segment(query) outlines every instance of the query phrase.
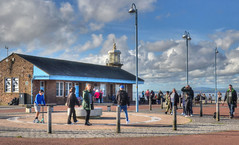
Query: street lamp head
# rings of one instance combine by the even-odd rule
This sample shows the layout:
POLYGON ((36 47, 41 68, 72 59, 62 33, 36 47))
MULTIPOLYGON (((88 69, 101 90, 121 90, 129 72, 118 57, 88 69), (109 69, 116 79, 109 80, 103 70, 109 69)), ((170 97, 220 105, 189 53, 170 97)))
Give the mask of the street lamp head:
POLYGON ((128 12, 131 13, 137 13, 136 5, 133 3, 132 3, 131 7, 128 12))
POLYGON ((135 13, 137 11, 132 7, 131 7, 128 12, 131 13, 135 13))
POLYGON ((184 34, 182 37, 183 38, 187 38, 187 35, 184 34))
POLYGON ((215 52, 216 54, 219 53, 218 49, 216 47, 215 52))
POLYGON ((191 37, 189 36, 188 35, 187 40, 191 40, 191 37))

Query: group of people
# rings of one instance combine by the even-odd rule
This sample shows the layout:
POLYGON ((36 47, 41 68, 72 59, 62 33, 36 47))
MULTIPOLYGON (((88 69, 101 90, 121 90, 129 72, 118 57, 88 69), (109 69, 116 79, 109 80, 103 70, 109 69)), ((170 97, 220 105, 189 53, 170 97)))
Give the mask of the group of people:
MULTIPOLYGON (((156 96, 157 96, 158 104, 162 103, 164 102, 160 102, 161 98, 166 98, 165 99, 167 105, 165 114, 167 114, 169 111, 171 115, 173 112, 173 107, 177 107, 178 102, 179 104, 179 99, 181 96, 183 107, 183 111, 182 115, 186 117, 191 116, 193 116, 193 110, 192 103, 193 105, 194 92, 190 85, 187 85, 181 89, 182 93, 182 96, 178 94, 175 88, 171 92, 167 91, 164 97, 164 95, 160 90, 157 95, 152 91, 150 93, 148 89, 144 94, 144 90, 142 93, 142 97, 146 96, 149 102, 149 98, 150 96, 152 101, 155 96, 156 96)), ((85 123, 85 125, 89 126, 92 125, 89 121, 90 117, 90 113, 94 108, 94 99, 98 96, 100 101, 100 95, 102 98, 102 93, 93 92, 91 84, 88 84, 83 92, 83 97, 82 104, 83 108, 86 112, 85 123)), ((68 119, 67 120, 67 124, 73 124, 71 121, 71 117, 73 114, 73 119, 74 123, 77 123, 76 115, 74 107, 76 105, 80 106, 79 100, 76 98, 75 91, 75 87, 72 87, 69 94, 68 94, 66 103, 69 109, 68 119)), ((130 105, 130 102, 129 97, 127 93, 124 89, 124 85, 121 85, 118 92, 117 91, 116 99, 117 103, 121 111, 122 109, 125 113, 126 118, 126 122, 128 125, 129 121, 127 109, 130 105)), ((228 89, 225 94, 223 106, 225 102, 227 102, 229 109, 230 113, 229 117, 232 118, 234 117, 235 108, 237 107, 237 93, 234 89, 231 84, 230 84, 228 89)), ((34 103, 34 108, 36 113, 34 121, 34 123, 39 123, 38 116, 39 118, 40 110, 41 106, 46 104, 44 98, 44 91, 40 90, 38 94, 36 95, 34 103)))
MULTIPOLYGON (((82 104, 83 108, 86 112, 85 121, 85 125, 88 126, 93 125, 89 122, 91 110, 95 109, 94 108, 94 98, 97 99, 97 102, 101 103, 102 93, 103 95, 102 91, 93 91, 92 86, 91 84, 87 84, 85 89, 83 92, 83 97, 82 104)), ((73 117, 74 124, 75 123, 79 122, 78 121, 76 117, 75 108, 76 104, 79 108, 80 106, 80 100, 78 99, 77 98, 75 94, 75 87, 72 87, 69 91, 69 95, 68 93, 66 104, 69 110, 68 111, 68 115, 67 124, 73 124, 71 120, 72 115, 73 117)), ((129 98, 127 93, 124 89, 124 87, 125 86, 121 85, 118 92, 117 93, 116 97, 117 103, 120 106, 120 110, 122 110, 125 112, 126 120, 127 125, 129 122, 128 114, 127 109, 129 107, 130 103, 129 98)), ((36 95, 34 103, 34 106, 36 114, 34 121, 34 123, 39 123, 38 116, 39 118, 40 110, 41 106, 45 106, 44 93, 43 89, 42 91, 41 89, 37 95, 36 95)))
MULTIPOLYGON (((194 92, 190 85, 187 85, 181 89, 182 95, 177 93, 178 92, 174 89, 173 88, 172 92, 166 91, 165 96, 160 90, 157 95, 153 90, 149 91, 149 89, 145 91, 147 92, 142 91, 142 96, 141 94, 140 100, 142 100, 146 97, 149 103, 150 99, 152 102, 151 102, 153 105, 155 99, 156 100, 157 100, 159 105, 160 104, 163 102, 160 102, 161 98, 165 99, 166 105, 167 105, 165 113, 166 114, 169 112, 172 116, 173 110, 173 106, 177 107, 177 105, 179 102, 179 98, 181 98, 182 102, 181 101, 183 110, 182 115, 186 117, 191 116, 193 116, 193 106, 194 92)), ((232 118, 233 118, 235 113, 235 109, 237 106, 237 96, 236 89, 235 91, 230 83, 228 90, 226 91, 223 103, 223 106, 226 102, 228 104, 229 112, 230 110, 229 117, 232 118)), ((198 98, 202 97, 202 100, 207 100, 207 98, 205 94, 202 94, 200 93, 198 98)), ((222 93, 220 92, 217 93, 218 97, 218 101, 222 101, 222 93)), ((212 96, 210 94, 209 96, 209 100, 212 100, 212 96)))
POLYGON ((150 99, 151 101, 151 103, 154 104, 158 103, 159 105, 161 102, 161 98, 163 98, 163 93, 160 89, 158 93, 159 94, 155 94, 155 93, 152 89, 151 92, 148 90, 150 89, 146 90, 145 94, 143 90, 142 93, 142 94, 140 98, 140 102, 145 103, 145 95, 147 97, 148 103, 150 99))

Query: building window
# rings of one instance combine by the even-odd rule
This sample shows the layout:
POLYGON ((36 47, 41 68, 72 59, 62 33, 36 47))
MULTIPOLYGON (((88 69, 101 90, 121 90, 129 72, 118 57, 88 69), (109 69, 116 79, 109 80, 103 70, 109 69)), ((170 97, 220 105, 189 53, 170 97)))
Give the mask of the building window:
POLYGON ((12 92, 19 92, 19 78, 12 78, 12 92))
POLYGON ((5 92, 11 92, 11 78, 5 78, 5 92))
POLYGON ((63 96, 63 92, 64 88, 63 82, 57 82, 56 85, 56 96, 61 97, 63 96))
POLYGON ((45 88, 44 90, 45 86, 45 82, 44 81, 40 81, 40 90, 46 91, 45 90, 45 88))
POLYGON ((103 94, 103 96, 106 96, 106 84, 100 84, 100 89, 102 90, 103 94))
POLYGON ((65 97, 66 95, 66 98, 69 93, 69 91, 72 87, 72 83, 70 82, 66 82, 65 85, 65 97))

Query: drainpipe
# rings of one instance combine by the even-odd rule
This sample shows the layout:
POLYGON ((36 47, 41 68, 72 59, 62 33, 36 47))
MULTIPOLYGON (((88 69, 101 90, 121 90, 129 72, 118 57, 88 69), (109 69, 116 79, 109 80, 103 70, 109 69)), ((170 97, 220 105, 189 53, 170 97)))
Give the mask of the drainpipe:
POLYGON ((31 78, 31 104, 33 104, 33 78, 31 78))

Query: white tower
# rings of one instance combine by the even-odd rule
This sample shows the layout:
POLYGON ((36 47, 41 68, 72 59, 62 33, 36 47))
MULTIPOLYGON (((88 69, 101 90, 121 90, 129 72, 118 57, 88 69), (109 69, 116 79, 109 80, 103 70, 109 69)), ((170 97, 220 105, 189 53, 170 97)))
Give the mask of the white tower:
POLYGON ((116 44, 114 41, 113 45, 113 49, 108 52, 109 58, 106 63, 107 66, 117 67, 121 68, 123 64, 120 63, 120 56, 121 52, 120 51, 116 49, 116 44))

